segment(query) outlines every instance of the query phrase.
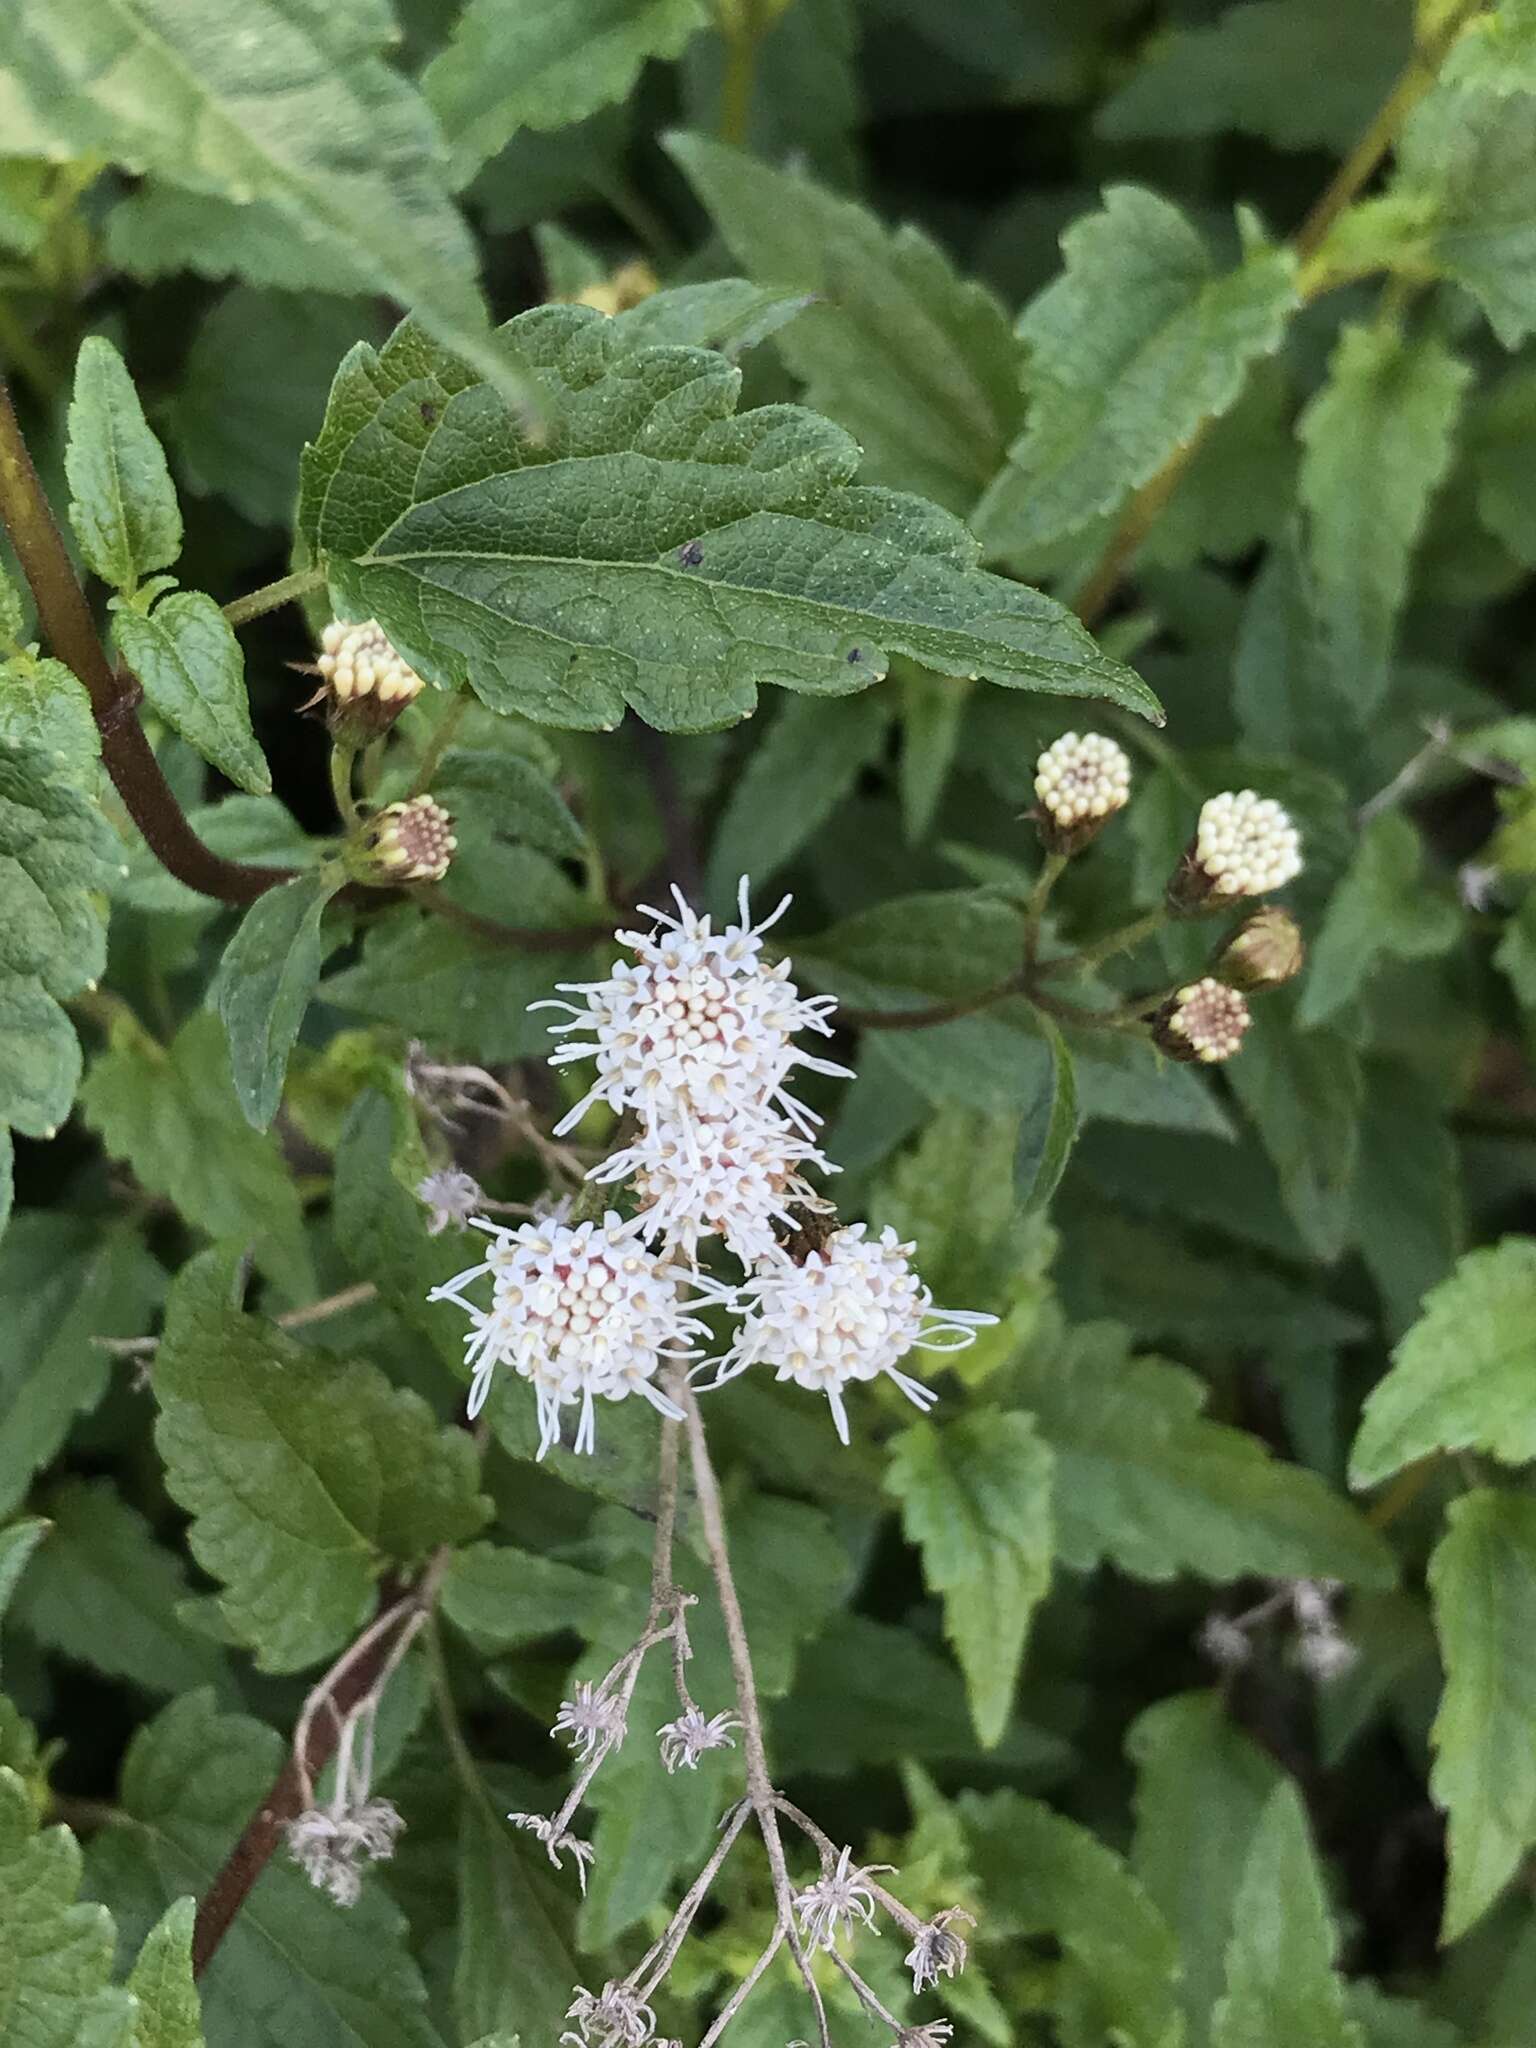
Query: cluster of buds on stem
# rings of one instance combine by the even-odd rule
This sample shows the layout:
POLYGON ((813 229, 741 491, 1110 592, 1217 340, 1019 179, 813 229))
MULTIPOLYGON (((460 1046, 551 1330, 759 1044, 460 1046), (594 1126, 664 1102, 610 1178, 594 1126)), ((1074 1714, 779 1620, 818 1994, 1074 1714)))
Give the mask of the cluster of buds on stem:
POLYGON ((334 620, 324 628, 315 666, 323 681, 318 700, 324 705, 327 722, 333 732, 367 740, 388 729, 424 687, 422 679, 403 659, 374 619, 357 623, 334 620))
POLYGON ((423 794, 386 805, 366 819, 345 850, 345 862, 355 879, 371 887, 396 887, 414 883, 439 882, 445 877, 457 846, 451 815, 429 795, 423 794))

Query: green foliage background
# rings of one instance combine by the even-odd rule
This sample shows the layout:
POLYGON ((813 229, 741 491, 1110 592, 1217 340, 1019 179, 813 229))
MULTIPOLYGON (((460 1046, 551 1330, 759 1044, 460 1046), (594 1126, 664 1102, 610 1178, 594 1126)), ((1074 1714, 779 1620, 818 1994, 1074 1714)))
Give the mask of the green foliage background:
MULTIPOLYGON (((707 1855, 740 1755, 666 1778, 654 1757, 668 1674, 646 1667, 626 1744, 593 1783, 586 1896, 501 1816, 558 1804, 568 1759, 544 1732, 573 1681, 605 1670, 644 1622, 656 1485, 656 1417, 610 1410, 595 1458, 534 1461, 527 1389, 501 1386, 480 1436, 462 1431, 461 1329, 425 1295, 472 1256, 412 1192, 454 1153, 504 1202, 544 1192, 543 1153, 513 1130, 437 1124, 405 1085, 406 1053, 496 1068, 546 1129, 567 1100, 526 1003, 602 968, 613 923, 674 878, 712 908, 793 888, 785 950, 860 1017, 838 1040, 858 1078, 817 1086, 842 1212, 899 1228, 939 1301, 1000 1316, 918 1422, 892 1389, 861 1390, 848 1451, 809 1398, 749 1375, 706 1403, 778 1781, 920 1913, 974 1913, 969 1969, 914 2004, 893 1930, 853 1953, 904 2026, 945 2011, 964 2042, 1108 2048, 1518 2048, 1533 2037, 1536 1809, 1536 716, 1536 7, 1524 0, 520 0, 10 0, 0 44, 0 362, 109 645, 176 802, 214 856, 291 873, 247 910, 168 873, 123 806, 110 717, 13 572, 0 597, 0 2039, 23 2046, 426 2048, 554 2041, 572 1992, 629 1970, 707 1855), (1070 950, 1156 905, 1206 795, 1247 786, 1282 799, 1304 832, 1305 978, 1262 997, 1241 1056, 1213 1076, 1013 996, 924 1029, 881 1029, 879 1014, 979 998, 1011 974, 1040 855, 1026 816, 1039 749, 1091 725, 1131 751, 1134 801, 1052 895, 1045 943, 1070 950), (407 1826, 345 1910, 277 1852, 194 1988, 193 1911, 274 1780, 307 1689, 430 1558, 437 1611, 384 1696, 376 1780, 407 1826), (330 612, 377 619, 431 684, 371 765, 376 803, 429 784, 456 816, 460 850, 440 891, 346 890, 323 727, 296 714, 330 612), (1326 1680, 1310 1671, 1293 1583, 1322 1582, 1354 1658, 1326 1680)), ((767 1873, 743 1848, 655 2003, 663 2034, 696 2042, 772 1930, 767 1873)), ((729 1704, 727 1649, 686 1490, 680 1540, 701 1701, 729 1704)), ((1210 931, 1176 926, 1083 984, 1098 1007, 1199 971, 1210 931)), ((809 2037, 803 1992, 781 1958, 732 2027, 743 2048, 809 2037)), ((832 2039, 863 2041, 869 2022, 828 1974, 832 2039)))

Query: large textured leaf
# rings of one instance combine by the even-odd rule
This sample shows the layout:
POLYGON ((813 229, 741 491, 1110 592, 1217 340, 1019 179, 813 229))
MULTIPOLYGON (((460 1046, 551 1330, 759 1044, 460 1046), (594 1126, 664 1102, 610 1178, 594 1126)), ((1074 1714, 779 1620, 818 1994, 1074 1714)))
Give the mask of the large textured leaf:
POLYGON ((227 1042, 217 1017, 203 1011, 188 1018, 169 1047, 162 1047, 126 1011, 115 1016, 107 1050, 93 1062, 82 1091, 82 1111, 112 1157, 125 1161, 146 1191, 168 1198, 193 1229, 210 1237, 239 1237, 252 1246, 259 1264, 292 1289, 302 1289, 309 1271, 300 1196, 276 1140, 249 1128, 231 1083, 227 1042))
POLYGON ((262 796, 271 790, 271 773, 252 729, 243 658, 238 641, 215 601, 203 592, 179 591, 167 595, 147 614, 128 607, 118 607, 113 628, 121 655, 141 684, 151 706, 206 759, 243 790, 262 796))
POLYGON ((1445 1119, 1431 1112, 1420 1075, 1405 1065, 1374 1061, 1368 1069, 1360 1159, 1355 1188, 1355 1238, 1385 1304, 1390 1332, 1397 1337, 1412 1324, 1428 1291, 1448 1275, 1463 1244, 1464 1226, 1460 1148, 1445 1119))
POLYGON ((1305 451, 1299 477, 1300 497, 1310 516, 1310 546, 1320 625, 1339 687, 1365 714, 1379 703, 1387 687, 1396 623, 1406 595, 1410 561, 1428 514, 1430 503, 1451 462, 1451 442, 1470 372, 1434 335, 1407 339, 1392 327, 1346 326, 1330 365, 1330 381, 1309 406, 1298 427, 1305 451))
POLYGON ((1118 1855, 1083 1827, 1012 1790, 983 1796, 967 1792, 957 1803, 981 1887, 985 1924, 998 1935, 1054 1938, 1069 1959, 1067 1992, 1078 2037, 1123 2042, 1126 2048, 1174 2048, 1183 2039, 1183 2015, 1177 1991, 1181 1963, 1168 1923, 1118 1855))
POLYGON ((168 567, 180 555, 183 522, 161 445, 149 427, 127 369, 110 342, 92 335, 81 345, 69 415, 66 471, 71 490, 70 519, 86 563, 103 580, 119 590, 132 590, 150 572, 168 567))
POLYGON ((1013 687, 1105 697, 1155 717, 1157 707, 1139 680, 1100 652, 1061 605, 976 568, 977 547, 956 520, 920 499, 851 485, 858 452, 849 437, 811 412, 776 405, 734 415, 740 376, 721 355, 687 348, 635 347, 621 326, 586 308, 551 305, 520 316, 507 328, 548 395, 545 438, 531 443, 498 397, 412 325, 402 326, 382 352, 355 348, 339 370, 324 429, 305 457, 301 525, 326 558, 336 596, 360 616, 375 615, 421 670, 443 684, 469 683, 491 707, 574 727, 611 728, 627 703, 655 725, 683 731, 725 725, 751 712, 763 681, 818 694, 850 694, 883 677, 896 651, 947 673, 980 674, 1013 687))
POLYGON ((93 1339, 142 1335, 161 1293, 165 1276, 130 1228, 119 1225, 103 1230, 90 1219, 41 1210, 15 1216, 0 1247, 0 1311, 7 1338, 0 1352, 0 1515, 11 1511, 24 1496, 35 1471, 49 1463, 61 1448, 77 1413, 97 1405, 115 1371, 110 1355, 93 1339))
POLYGON ((192 1972, 191 1944, 196 1903, 190 1895, 174 1901, 147 1937, 126 1983, 137 2003, 134 2026, 134 2048, 204 2048, 200 2003, 192 1972))
POLYGON ((939 1424, 923 1420, 893 1440, 887 1486, 901 1503, 905 1532, 923 1553, 925 1579, 943 1597, 946 1631, 966 1676, 978 1735, 985 1746, 995 1745, 1005 1731, 1032 1613, 1049 1586, 1053 1553, 1052 1456, 1027 1415, 984 1411, 939 1424))
POLYGON ((113 1952, 113 1923, 100 1904, 76 1903, 82 1858, 74 1837, 62 1826, 40 1833, 26 1784, 14 1771, 0 1767, 0 2038, 21 2048, 131 2048, 134 2004, 126 1992, 109 1984, 113 1952))
POLYGON ((1390 1548, 1317 1474, 1273 1458, 1257 1436, 1204 1418, 1205 1387, 1193 1374, 1163 1361, 1130 1357, 1126 1331, 1106 1324, 1086 1326, 1055 1343, 1031 1342, 1010 1371, 1010 1394, 1033 1410, 1041 1434, 1055 1454, 1055 1511, 1058 1547, 1065 1561, 1082 1570, 1107 1560, 1142 1578, 1165 1579, 1187 1570, 1221 1582, 1253 1572, 1274 1576, 1327 1576, 1365 1585, 1391 1585, 1396 1575, 1390 1548))
POLYGON ((1362 2031, 1348 2013, 1344 1983, 1333 1968, 1336 1939, 1323 1882, 1308 1836, 1306 1817, 1294 1784, 1286 1783, 1273 1792, 1256 1829, 1234 1908, 1232 1939, 1227 1951, 1226 1993, 1216 2011, 1212 2037, 1216 2048, 1366 2048, 1362 2031))
POLYGON ((1442 1938, 1454 1941, 1479 1919, 1517 1871, 1536 1839, 1536 1763, 1528 1735, 1536 1712, 1536 1499, 1484 1489, 1462 1496, 1449 1510, 1448 1527, 1431 1560, 1429 1576, 1446 1683, 1432 1738, 1436 1754, 1430 1782, 1432 1794, 1449 1817, 1449 1874, 1442 1938))
POLYGON ((453 2007, 461 2038, 472 2039, 490 2027, 521 2027, 524 2038, 556 2035, 580 1973, 570 1950, 568 1905, 541 1851, 507 1826, 503 1811, 485 1798, 464 1797, 461 1808, 457 1872, 460 1909, 457 1955, 452 1987, 453 2007))
MULTIPOLYGON (((442 2038, 426 2017, 424 1986, 406 1946, 403 1917, 377 1881, 365 1880, 360 1902, 346 1910, 332 1906, 279 1849, 257 1882, 200 1983, 209 2042, 251 2048, 443 2048, 442 2038)), ((247 1717, 219 1713, 207 1691, 183 1696, 134 1736, 124 1764, 119 1802, 127 1823, 99 1831, 90 1848, 92 1888, 109 1902, 131 1952, 178 1897, 205 1894, 243 1826, 265 1797, 284 1759, 287 1743, 274 1731, 247 1717)))
POLYGON ((1183 1694, 1165 1698, 1144 1712, 1132 1726, 1126 1746, 1138 1773, 1132 1869, 1174 1930, 1184 1967, 1180 1986, 1192 2048, 1202 2048, 1209 2039, 1212 2006, 1223 1986, 1225 1953, 1235 1922, 1236 1899, 1259 1824, 1281 1774, 1269 1758, 1228 1719, 1222 1700, 1216 1694, 1183 1694))
POLYGON ((916 227, 888 228, 866 209, 811 182, 699 137, 683 135, 670 144, 736 257, 759 284, 797 287, 816 300, 778 339, 779 352, 806 387, 806 402, 844 426, 864 448, 872 480, 922 492, 963 515, 1000 467, 1021 418, 1018 352, 1002 307, 986 287, 962 280, 940 249, 916 227))
POLYGON ((466 182, 485 161, 498 153, 519 128, 565 128, 612 102, 626 99, 646 59, 675 57, 709 18, 702 0, 514 0, 468 0, 448 44, 423 74, 423 89, 449 141, 457 182, 466 182))
POLYGON ((230 1304, 239 1255, 210 1251, 189 1263, 172 1292, 153 1383, 161 1411, 157 1434, 170 1491, 194 1517, 189 1543, 200 1564, 223 1583, 222 1613, 265 1670, 296 1670, 336 1648, 363 1619, 376 1580, 387 1563, 421 1560, 434 1546, 471 1536, 485 1517, 477 1494, 474 1447, 465 1435, 441 1429, 417 1395, 391 1387, 373 1367, 308 1349, 230 1304))
POLYGON ((1367 1399, 1351 1459, 1351 1480, 1357 1486, 1373 1486, 1409 1462, 1441 1450, 1479 1449, 1515 1466, 1536 1458, 1536 1405, 1530 1397, 1536 1367, 1536 1239, 1509 1236, 1498 1245, 1471 1252, 1460 1260, 1453 1275, 1427 1295, 1423 1313, 1394 1350, 1392 1367, 1367 1399))
POLYGON ((1066 270, 1021 316, 1018 332, 1027 346, 1028 425, 977 512, 977 527, 991 551, 1022 555, 1077 533, 1143 483, 1208 418, 1226 412, 1239 397, 1248 363, 1278 349, 1295 299, 1292 258, 1284 251, 1258 246, 1234 271, 1218 273, 1206 243, 1175 205, 1137 186, 1108 187, 1103 211, 1078 220, 1061 238, 1066 270))
POLYGON ((100 738, 84 686, 61 662, 24 653, 0 664, 0 751, 28 749, 46 756, 63 779, 82 791, 94 787, 100 755, 100 738))
POLYGON ((81 1664, 127 1679, 150 1692, 163 1695, 228 1680, 225 1654, 204 1636, 188 1629, 177 1617, 177 1606, 194 1592, 178 1553, 156 1541, 148 1524, 108 1481, 75 1479, 48 1498, 53 1535, 23 1585, 14 1608, 15 1619, 40 1642, 81 1664))
POLYGON ((469 234, 449 199, 440 140, 422 98, 379 55, 393 28, 387 9, 366 0, 318 8, 305 0, 249 0, 235 32, 219 0, 24 0, 9 16, 6 60, 76 151, 111 158, 217 201, 257 202, 276 213, 289 233, 345 268, 346 289, 355 289, 359 273, 418 316, 512 395, 526 396, 526 381, 487 331, 469 234))
POLYGON ((0 1530, 0 1621, 4 1616, 28 1561, 41 1539, 50 1532, 50 1523, 37 1516, 17 1521, 0 1530))
POLYGON ((68 1112, 81 1074, 79 1044, 60 1004, 100 976, 105 963, 105 926, 97 899, 124 871, 119 843, 94 806, 60 776, 57 759, 30 746, 0 746, 0 1121, 31 1137, 51 1137, 68 1112))
POLYGON ((1424 851, 1417 829, 1400 811, 1391 810, 1378 815, 1365 830, 1350 869, 1333 894, 1310 961, 1297 1014, 1297 1022, 1305 1028, 1325 1022, 1360 995, 1378 964, 1388 958, 1409 960, 1433 957, 1451 948, 1463 929, 1463 918, 1449 890, 1427 883, 1422 873, 1424 851))
POLYGON ((1255 1126, 1276 1168, 1287 1209, 1314 1257, 1334 1260, 1346 1243, 1352 1211, 1352 1185, 1358 1153, 1363 1083, 1360 1060, 1354 1046, 1334 1029, 1297 1030, 1289 989, 1272 993, 1254 1015, 1241 1060, 1232 1062, 1233 1090, 1255 1126))

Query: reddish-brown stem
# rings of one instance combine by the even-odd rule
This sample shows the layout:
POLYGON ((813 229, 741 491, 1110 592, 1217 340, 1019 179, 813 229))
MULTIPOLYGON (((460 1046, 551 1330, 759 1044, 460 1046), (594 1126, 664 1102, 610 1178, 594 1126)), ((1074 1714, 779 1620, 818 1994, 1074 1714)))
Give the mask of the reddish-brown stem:
POLYGON ((326 1698, 326 1710, 309 1716, 303 1755, 291 1753, 262 1803, 256 1809, 198 1906, 193 1932, 192 1963, 194 1976, 201 1977, 279 1844, 286 1826, 301 1813, 314 1783, 333 1754, 344 1718, 379 1682, 401 1631, 422 1611, 419 1591, 386 1594, 380 1612, 393 1612, 397 1625, 380 1631, 363 1655, 348 1663, 344 1658, 326 1698))
POLYGON ((191 829, 140 726, 137 711, 142 694, 132 678, 116 673, 107 659, 88 604, 24 441, 6 386, 0 380, 0 515, 34 597, 40 626, 50 648, 86 688, 101 737, 103 762, 131 818, 167 870, 198 893, 231 903, 246 903, 289 876, 291 870, 251 866, 227 860, 209 850, 191 829))

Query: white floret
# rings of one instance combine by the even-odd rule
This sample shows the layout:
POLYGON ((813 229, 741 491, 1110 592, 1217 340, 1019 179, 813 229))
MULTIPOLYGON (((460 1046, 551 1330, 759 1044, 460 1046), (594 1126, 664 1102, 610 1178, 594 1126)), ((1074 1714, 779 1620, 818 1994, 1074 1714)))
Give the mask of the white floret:
POLYGON ((1113 740, 1101 734, 1067 732, 1038 757, 1034 785, 1037 798, 1056 826, 1066 828, 1107 818, 1125 806, 1130 792, 1131 769, 1127 755, 1113 740))
POLYGON ((1284 809, 1275 799, 1260 797, 1252 789, 1218 794, 1203 805, 1198 821, 1194 859, 1221 897, 1257 896, 1282 888, 1302 871, 1301 837, 1284 809))

